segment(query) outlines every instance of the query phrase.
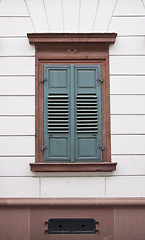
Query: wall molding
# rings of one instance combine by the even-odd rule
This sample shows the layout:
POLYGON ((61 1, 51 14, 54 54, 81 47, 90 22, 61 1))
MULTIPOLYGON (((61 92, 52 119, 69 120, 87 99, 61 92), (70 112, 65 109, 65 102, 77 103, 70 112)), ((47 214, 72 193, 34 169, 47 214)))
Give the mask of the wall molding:
POLYGON ((44 43, 59 42, 67 42, 71 43, 78 42, 86 42, 105 43, 112 44, 114 43, 117 36, 117 34, 115 33, 77 33, 39 33, 28 33, 27 36, 29 39, 30 44, 44 43))
POLYGON ((0 207, 70 207, 70 206, 82 208, 80 207, 112 207, 116 206, 125 207, 134 207, 136 206, 141 207, 145 206, 145 198, 135 198, 129 197, 131 198, 0 198, 0 207))

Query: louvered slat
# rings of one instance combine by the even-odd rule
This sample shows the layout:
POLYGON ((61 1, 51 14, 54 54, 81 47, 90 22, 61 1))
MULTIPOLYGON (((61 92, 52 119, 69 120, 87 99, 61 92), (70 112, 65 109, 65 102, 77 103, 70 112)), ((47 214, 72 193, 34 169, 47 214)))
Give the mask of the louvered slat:
POLYGON ((96 133, 98 132, 98 128, 97 109, 97 98, 96 94, 78 94, 77 97, 76 102, 77 100, 77 133, 96 133))
POLYGON ((49 94, 48 97, 47 108, 48 106, 48 133, 68 133, 69 131, 69 110, 68 95, 66 94, 49 94))

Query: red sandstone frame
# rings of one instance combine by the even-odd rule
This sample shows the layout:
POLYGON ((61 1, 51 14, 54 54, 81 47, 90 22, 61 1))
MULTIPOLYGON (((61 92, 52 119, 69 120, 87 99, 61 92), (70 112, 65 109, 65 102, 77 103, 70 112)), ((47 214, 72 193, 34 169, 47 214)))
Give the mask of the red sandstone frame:
POLYGON ((35 163, 30 164, 32 171, 39 172, 81 172, 112 171, 116 169, 116 163, 111 163, 111 147, 110 124, 110 91, 109 68, 109 44, 114 44, 117 34, 115 33, 97 33, 83 34, 85 33, 77 34, 68 34, 36 33, 27 34, 30 43, 35 45, 35 105, 35 163), (44 158, 42 149, 44 132, 43 115, 44 117, 43 108, 43 85, 41 81, 43 77, 43 68, 44 64, 83 64, 87 65, 92 64, 101 64, 101 74, 103 81, 101 90, 102 126, 102 141, 104 148, 102 155, 102 162, 90 163, 44 163, 44 158))

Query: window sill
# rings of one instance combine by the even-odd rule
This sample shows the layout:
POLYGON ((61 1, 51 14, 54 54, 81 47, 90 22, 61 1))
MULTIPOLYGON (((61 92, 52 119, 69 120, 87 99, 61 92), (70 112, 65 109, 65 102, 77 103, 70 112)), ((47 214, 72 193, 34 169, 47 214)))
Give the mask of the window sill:
POLYGON ((116 167, 117 163, 107 162, 98 162, 96 163, 30 163, 31 171, 38 172, 110 172, 116 170, 116 167))

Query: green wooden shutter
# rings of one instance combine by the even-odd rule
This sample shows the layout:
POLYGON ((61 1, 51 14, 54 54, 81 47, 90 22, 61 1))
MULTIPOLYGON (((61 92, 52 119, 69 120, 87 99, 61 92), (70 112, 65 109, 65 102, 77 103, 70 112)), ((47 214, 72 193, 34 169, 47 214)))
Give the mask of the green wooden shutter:
POLYGON ((44 152, 44 160, 49 162, 53 161, 61 161, 65 162, 70 161, 70 114, 71 116, 70 110, 70 106, 69 102, 70 98, 70 66, 56 66, 44 65, 44 77, 48 80, 44 82, 44 144, 46 148, 44 152))
POLYGON ((75 66, 75 90, 76 108, 75 115, 76 113, 75 140, 75 151, 76 155, 75 157, 75 161, 102 161, 102 156, 101 141, 102 143, 101 136, 101 84, 98 80, 100 77, 100 66, 92 66, 75 66))
POLYGON ((44 77, 48 80, 44 82, 44 143, 47 147, 44 152, 44 161, 54 162, 57 161, 61 162, 102 161, 101 138, 101 85, 98 80, 100 77, 100 65, 85 65, 76 65, 56 66, 44 65, 44 77))

